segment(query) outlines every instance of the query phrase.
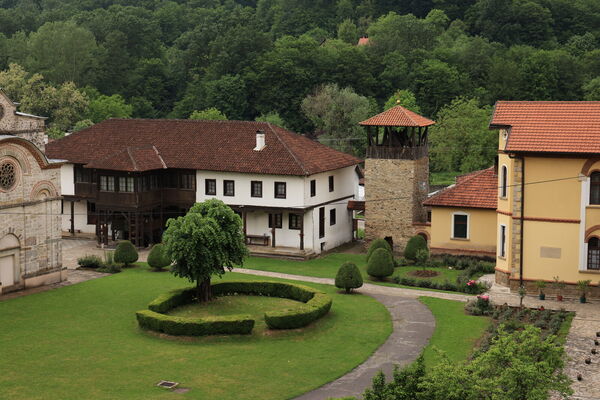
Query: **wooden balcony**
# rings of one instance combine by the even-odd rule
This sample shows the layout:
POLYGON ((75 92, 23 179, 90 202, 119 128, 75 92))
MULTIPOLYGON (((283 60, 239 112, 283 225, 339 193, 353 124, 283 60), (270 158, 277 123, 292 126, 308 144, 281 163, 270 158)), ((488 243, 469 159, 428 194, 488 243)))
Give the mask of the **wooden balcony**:
POLYGON ((428 156, 428 146, 404 147, 393 147, 383 145, 383 146, 367 146, 366 158, 379 159, 397 159, 416 160, 428 156))

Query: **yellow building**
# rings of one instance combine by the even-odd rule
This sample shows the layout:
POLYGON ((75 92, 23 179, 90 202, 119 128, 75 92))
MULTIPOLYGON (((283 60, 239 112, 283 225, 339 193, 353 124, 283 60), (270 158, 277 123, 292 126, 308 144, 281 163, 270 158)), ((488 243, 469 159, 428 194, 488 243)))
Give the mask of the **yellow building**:
MULTIPOLYGON (((580 280, 591 280, 597 286, 600 276, 600 102, 531 102, 501 101, 496 104, 490 128, 498 130, 499 138, 497 221, 495 228, 497 251, 496 282, 516 290, 521 284, 534 291, 533 282, 537 280, 551 281, 557 276, 568 284, 567 294, 575 295, 575 283, 580 280)), ((600 292, 595 287, 590 295, 597 297, 600 292)))
POLYGON ((470 173, 456 178, 456 183, 433 194, 424 204, 431 208, 431 222, 429 227, 417 227, 416 233, 426 236, 432 253, 442 254, 474 255, 496 257, 496 239, 497 179, 496 169, 492 167, 487 169, 470 173))

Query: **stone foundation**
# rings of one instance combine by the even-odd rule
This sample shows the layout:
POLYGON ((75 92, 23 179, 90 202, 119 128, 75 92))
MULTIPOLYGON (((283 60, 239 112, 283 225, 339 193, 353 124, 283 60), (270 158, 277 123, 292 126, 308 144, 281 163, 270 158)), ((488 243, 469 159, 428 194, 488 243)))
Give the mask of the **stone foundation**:
MULTIPOLYGON (((520 283, 519 279, 510 278, 508 273, 496 270, 495 279, 496 284, 509 288, 511 293, 518 293, 520 283)), ((579 299, 580 293, 575 283, 567 283, 565 288, 561 290, 561 293, 564 298, 575 299, 579 299)), ((524 280, 523 283, 528 295, 539 295, 539 290, 536 285, 536 281, 530 280, 524 280)), ((586 297, 589 299, 600 299, 600 285, 593 286, 590 286, 586 297)), ((543 290, 548 299, 554 299, 558 293, 558 291, 552 287, 552 283, 547 281, 547 287, 543 290)))

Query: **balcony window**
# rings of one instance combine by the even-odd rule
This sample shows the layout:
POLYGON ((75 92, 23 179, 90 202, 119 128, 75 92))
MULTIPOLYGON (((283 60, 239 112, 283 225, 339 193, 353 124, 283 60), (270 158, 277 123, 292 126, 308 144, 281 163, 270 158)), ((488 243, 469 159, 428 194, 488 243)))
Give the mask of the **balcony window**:
POLYGON ((115 191, 115 177, 113 176, 100 176, 100 191, 113 192, 115 191))
POLYGON ((208 195, 216 195, 216 180, 214 179, 206 179, 205 182, 205 194, 208 195))
POLYGON ((260 198, 262 197, 262 181, 251 181, 251 197, 255 197, 260 198))
POLYGON ((285 199, 286 197, 286 183, 284 182, 275 182, 274 186, 275 198, 285 199))
POLYGON ((591 174, 590 181, 590 204, 594 204, 596 205, 600 204, 600 172, 595 172, 591 174))
POLYGON ((165 175, 165 188, 169 188, 174 189, 178 188, 178 174, 172 172, 165 175))
POLYGON ((592 237, 588 242, 588 252, 587 269, 592 270, 600 270, 600 240, 596 237, 592 237))
POLYGON ((90 183, 91 181, 91 171, 80 166, 75 166, 75 183, 90 183))
POLYGON ((232 180, 224 180, 223 185, 223 195, 226 196, 235 196, 235 182, 232 180))
POLYGON ((186 173, 181 175, 181 189, 190 190, 195 190, 195 178, 196 178, 195 174, 186 173))
POLYGON ((119 177, 119 192, 130 192, 128 193, 134 192, 134 178, 132 177, 119 177))

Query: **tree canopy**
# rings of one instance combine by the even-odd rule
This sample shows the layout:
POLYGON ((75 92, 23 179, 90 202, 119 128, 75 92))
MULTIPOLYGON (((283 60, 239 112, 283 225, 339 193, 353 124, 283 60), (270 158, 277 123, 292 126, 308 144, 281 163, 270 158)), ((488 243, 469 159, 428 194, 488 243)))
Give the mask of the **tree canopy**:
POLYGON ((194 204, 185 216, 168 220, 166 229, 163 235, 163 241, 167 257, 174 262, 171 271, 175 276, 186 278, 197 285, 199 301, 207 301, 211 299, 210 283, 213 275, 221 276, 236 265, 241 265, 248 253, 242 231, 242 220, 231 208, 221 201, 216 199, 211 199, 204 202, 194 204))

